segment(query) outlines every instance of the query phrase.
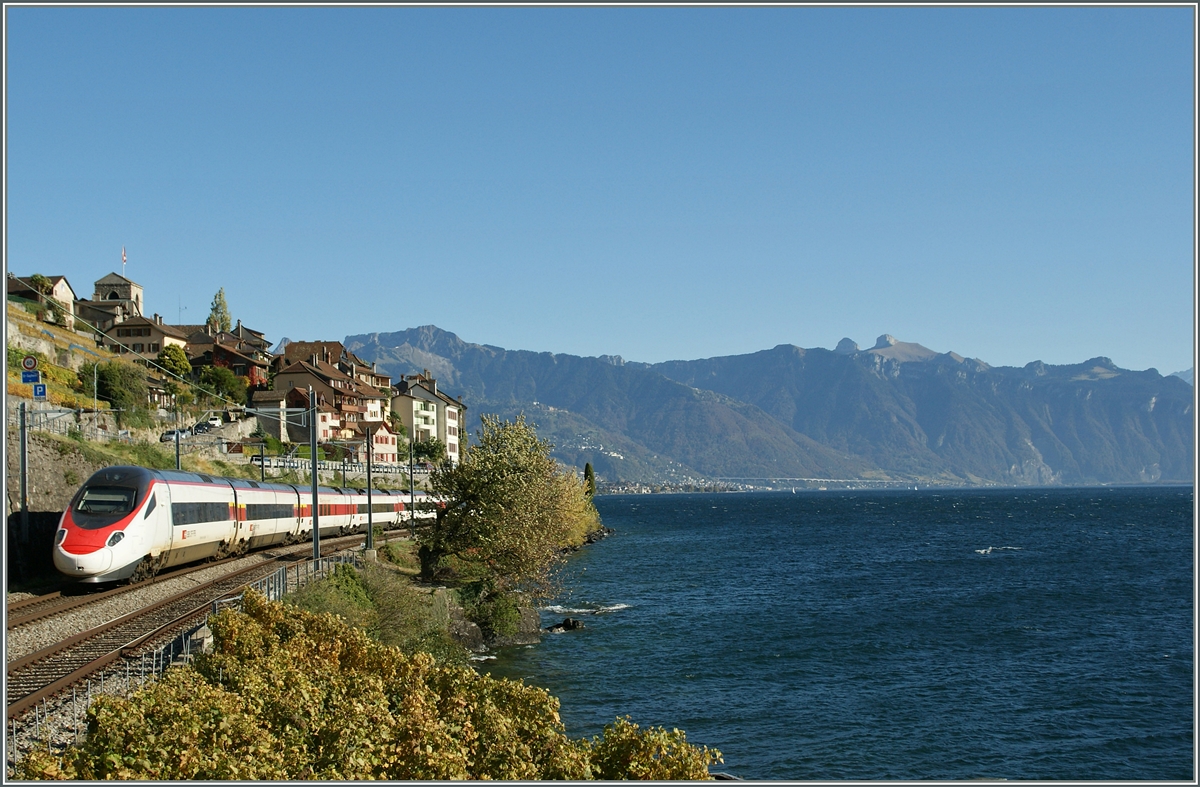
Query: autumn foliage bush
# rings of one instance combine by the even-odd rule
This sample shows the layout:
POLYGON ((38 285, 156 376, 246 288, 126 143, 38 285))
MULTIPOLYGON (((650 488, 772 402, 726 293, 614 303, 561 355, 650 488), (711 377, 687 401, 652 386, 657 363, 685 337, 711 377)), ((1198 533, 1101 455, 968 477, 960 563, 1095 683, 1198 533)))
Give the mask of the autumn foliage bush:
POLYGON ((281 780, 286 779, 576 779, 597 778, 704 779, 720 752, 688 744, 682 732, 639 728, 627 720, 618 720, 593 740, 569 740, 558 713, 559 701, 541 689, 480 674, 466 666, 440 663, 424 652, 406 656, 401 650, 381 644, 332 615, 307 612, 246 593, 242 612, 227 609, 210 619, 215 644, 213 653, 196 657, 191 666, 170 668, 159 681, 127 698, 102 696, 89 709, 86 740, 60 755, 35 750, 16 764, 15 779, 281 780))

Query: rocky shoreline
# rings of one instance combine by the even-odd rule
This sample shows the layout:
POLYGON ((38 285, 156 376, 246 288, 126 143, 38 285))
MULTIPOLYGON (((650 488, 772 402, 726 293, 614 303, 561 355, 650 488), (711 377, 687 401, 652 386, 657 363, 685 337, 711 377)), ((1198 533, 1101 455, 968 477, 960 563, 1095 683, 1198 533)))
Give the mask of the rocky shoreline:
MULTIPOLYGON (((480 654, 496 649, 524 645, 540 644, 542 634, 578 630, 584 628, 583 622, 568 617, 559 623, 543 628, 538 611, 531 607, 519 607, 520 619, 515 633, 504 636, 486 637, 482 629, 475 623, 467 619, 463 608, 454 599, 450 591, 439 587, 434 596, 451 638, 473 653, 480 654)), ((614 533, 614 529, 603 526, 587 534, 582 545, 565 549, 566 554, 576 552, 584 546, 596 543, 614 533)))

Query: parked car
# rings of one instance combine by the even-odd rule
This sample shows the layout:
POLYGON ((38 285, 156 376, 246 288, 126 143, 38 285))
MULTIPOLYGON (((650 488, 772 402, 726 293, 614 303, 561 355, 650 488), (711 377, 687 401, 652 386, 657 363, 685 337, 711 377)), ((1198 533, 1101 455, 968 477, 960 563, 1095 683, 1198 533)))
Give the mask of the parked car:
POLYGON ((160 437, 160 442, 173 442, 176 438, 176 433, 178 433, 179 438, 182 439, 191 436, 191 431, 186 428, 176 430, 169 430, 163 433, 160 437))
POLYGON ((202 434, 209 432, 212 428, 209 423, 205 422, 200 422, 195 425, 192 429, 193 434, 197 435, 202 434))
POLYGON ((223 426, 223 422, 220 417, 215 415, 209 417, 206 423, 208 424, 210 428, 218 428, 223 426))

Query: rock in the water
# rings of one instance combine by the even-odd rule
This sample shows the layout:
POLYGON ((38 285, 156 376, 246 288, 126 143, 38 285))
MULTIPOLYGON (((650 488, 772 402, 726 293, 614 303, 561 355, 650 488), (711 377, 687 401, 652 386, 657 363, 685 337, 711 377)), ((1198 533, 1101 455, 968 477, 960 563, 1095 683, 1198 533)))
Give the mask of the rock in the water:
POLYGON ((602 525, 600 528, 587 534, 585 537, 585 544, 592 544, 610 535, 614 532, 613 529, 602 525))
POLYGON ((561 623, 546 628, 546 632, 557 633, 568 631, 577 630, 585 628, 582 621, 568 617, 564 619, 561 623))

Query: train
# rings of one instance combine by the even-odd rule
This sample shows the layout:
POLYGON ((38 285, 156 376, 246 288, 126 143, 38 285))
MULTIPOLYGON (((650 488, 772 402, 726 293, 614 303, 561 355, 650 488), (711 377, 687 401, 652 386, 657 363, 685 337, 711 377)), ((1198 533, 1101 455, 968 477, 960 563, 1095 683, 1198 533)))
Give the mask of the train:
MULTIPOLYGON (((85 583, 103 583, 148 578, 165 568, 203 560, 236 556, 253 549, 311 541, 313 526, 311 487, 214 476, 195 472, 114 465, 96 472, 79 488, 62 516, 54 538, 53 559, 57 571, 85 583)), ((371 522, 387 529, 413 518, 433 517, 439 502, 428 493, 372 490, 370 504, 366 490, 319 485, 317 502, 320 537, 329 537, 366 531, 369 505, 371 522)))

